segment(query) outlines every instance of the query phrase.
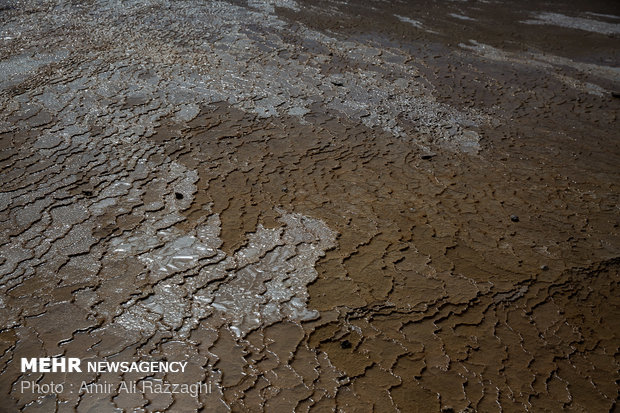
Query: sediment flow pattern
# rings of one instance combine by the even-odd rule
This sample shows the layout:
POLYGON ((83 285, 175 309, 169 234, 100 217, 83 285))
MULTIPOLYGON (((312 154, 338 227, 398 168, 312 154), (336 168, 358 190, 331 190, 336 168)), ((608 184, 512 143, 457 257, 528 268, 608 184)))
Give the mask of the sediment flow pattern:
POLYGON ((620 223, 620 148, 617 132, 620 80, 618 49, 619 17, 572 3, 551 11, 509 2, 488 5, 445 1, 420 3, 264 1, 47 1, 0 1, 0 388, 1 412, 233 411, 316 412, 509 411, 612 411, 618 398, 620 223), (20 373, 20 358, 58 356, 111 361, 159 360, 188 361, 186 373, 157 373, 147 378, 179 383, 211 383, 210 391, 198 395, 141 393, 79 391, 81 385, 144 380, 142 373, 20 373), (21 381, 65 384, 63 393, 40 394, 20 389, 21 381))

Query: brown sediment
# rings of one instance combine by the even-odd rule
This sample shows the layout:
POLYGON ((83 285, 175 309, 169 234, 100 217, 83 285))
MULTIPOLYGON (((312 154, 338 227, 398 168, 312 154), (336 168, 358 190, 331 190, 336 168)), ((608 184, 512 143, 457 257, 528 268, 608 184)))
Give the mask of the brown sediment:
MULTIPOLYGON (((532 189, 512 182, 516 164, 525 168, 525 161, 496 163, 483 158, 470 159, 455 153, 441 154, 426 162, 409 144, 341 120, 319 115, 321 128, 285 120, 264 122, 258 133, 242 129, 229 108, 221 106, 195 120, 220 126, 188 139, 196 144, 191 157, 213 166, 210 154, 231 154, 239 164, 252 163, 252 169, 242 174, 215 166, 199 179, 198 190, 219 197, 207 199, 224 220, 227 216, 237 229, 256 225, 269 204, 321 218, 339 234, 337 244, 318 264, 319 278, 309 287, 310 307, 337 314, 335 321, 305 329, 309 346, 327 354, 331 362, 343 374, 347 390, 338 391, 335 403, 358 403, 358 409, 372 404, 369 400, 405 409, 420 406, 418 398, 390 396, 412 392, 440 396, 441 406, 459 409, 518 403, 536 408, 538 401, 549 404, 546 381, 569 381, 558 373, 557 357, 571 364, 571 357, 584 358, 570 348, 579 345, 592 351, 583 368, 601 372, 614 362, 613 339, 595 356, 602 337, 583 335, 595 323, 613 331, 615 317, 603 308, 614 300, 618 260, 599 259, 595 267, 579 268, 579 262, 590 261, 598 249, 579 246, 591 239, 580 230, 567 232, 565 228, 613 218, 596 207, 588 211, 589 220, 574 218, 574 224, 558 225, 559 215, 570 222, 572 216, 556 210, 550 200, 557 198, 558 188, 548 171, 530 170, 528 179, 538 184, 532 189), (243 136, 235 141, 237 148, 229 152, 229 140, 207 139, 225 133, 227 127, 243 136), (598 307, 589 321, 581 311, 598 307), (510 220, 511 211, 520 214, 519 226, 510 220), (243 150, 246 141, 252 150, 243 150)), ((239 229, 228 232, 223 224, 223 245, 241 245, 245 237, 239 229)), ((615 389, 611 380, 606 394, 602 392, 601 407, 613 401, 615 389)), ((566 202, 584 205, 582 198, 566 202)), ((252 129, 262 123, 254 119, 252 129)), ((601 238, 607 229, 599 228, 601 238)))
MULTIPOLYGON (((611 411, 617 406, 620 251, 618 197, 620 153, 615 125, 620 107, 611 94, 619 82, 614 35, 576 35, 573 28, 550 29, 547 24, 584 22, 542 15, 535 24, 515 22, 540 16, 531 4, 514 10, 456 3, 444 11, 429 6, 426 14, 405 5, 308 4, 280 1, 259 3, 169 3, 161 22, 152 19, 165 6, 128 5, 126 11, 93 3, 93 13, 68 28, 54 26, 60 10, 75 16, 82 12, 70 4, 51 10, 35 5, 1 12, 8 27, 45 34, 39 41, 17 38, 0 48, 7 75, 2 81, 0 229, 0 388, 7 411, 271 411, 611 411), (187 360, 186 373, 20 373, 19 358, 63 356, 90 361, 187 360), (158 379, 179 383, 209 382, 213 392, 196 395, 77 391, 81 385, 158 379), (21 381, 62 382, 75 391, 44 395, 19 391, 21 381), (81 36, 89 40, 76 49, 91 54, 80 59, 58 48, 81 36), (588 52, 541 37, 541 33, 592 45, 588 52), (41 53, 52 33, 59 36, 40 57, 17 52, 22 45, 41 53), (504 41, 511 30, 526 28, 520 45, 504 41), (91 25, 116 18, 110 34, 91 25), (35 28, 31 15, 49 19, 35 28)), ((561 11, 593 20, 581 5, 561 11)))

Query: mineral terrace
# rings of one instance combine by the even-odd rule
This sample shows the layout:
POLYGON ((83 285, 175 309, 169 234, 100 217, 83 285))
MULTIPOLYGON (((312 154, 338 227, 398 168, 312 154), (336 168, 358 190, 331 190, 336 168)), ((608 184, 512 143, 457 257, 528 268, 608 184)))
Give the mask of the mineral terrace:
POLYGON ((620 377, 620 127, 620 10, 614 1, 536 1, 134 0, 0 0, 0 411, 13 412, 500 412, 604 412, 616 410, 620 377), (89 362, 188 362, 184 372, 21 372, 21 358, 70 357, 89 362), (119 392, 118 383, 208 383, 208 392, 119 392), (62 382, 65 391, 37 392, 23 389, 23 382, 50 389, 62 382))

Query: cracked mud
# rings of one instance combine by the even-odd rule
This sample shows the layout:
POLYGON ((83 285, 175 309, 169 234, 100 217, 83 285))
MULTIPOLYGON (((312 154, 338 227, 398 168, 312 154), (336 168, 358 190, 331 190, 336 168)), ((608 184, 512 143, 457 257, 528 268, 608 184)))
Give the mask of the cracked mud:
POLYGON ((406 3, 269 0, 226 1, 108 0, 76 2, 4 0, 0 4, 0 411, 44 412, 267 411, 279 412, 550 411, 602 412, 617 409, 619 373, 620 147, 618 140, 620 11, 610 3, 557 3, 552 11, 532 2, 481 3, 446 1, 406 3), (141 373, 21 373, 20 358, 61 356, 110 361, 187 360, 186 373, 154 373, 146 379, 211 383, 213 391, 201 395, 73 391, 45 394, 20 391, 21 381, 74 385, 145 379, 141 373))

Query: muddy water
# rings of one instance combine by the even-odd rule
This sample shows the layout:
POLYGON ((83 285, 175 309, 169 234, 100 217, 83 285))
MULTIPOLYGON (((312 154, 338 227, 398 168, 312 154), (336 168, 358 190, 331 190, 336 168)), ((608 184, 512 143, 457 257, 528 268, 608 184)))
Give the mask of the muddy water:
POLYGON ((618 191, 620 155, 616 126, 620 103, 611 93, 620 90, 617 47, 618 14, 610 4, 569 4, 550 10, 519 2, 490 5, 455 2, 416 4, 309 2, 162 2, 10 3, 2 11, 1 146, 0 239, 0 390, 5 412, 220 411, 614 411, 618 394, 620 223, 618 191), (77 357, 86 361, 188 361, 184 373, 20 373, 21 357, 77 357), (118 383, 160 379, 174 383, 210 383, 209 390, 198 395, 118 391, 118 383), (64 383, 65 391, 40 394, 20 389, 23 381, 64 383), (113 384, 110 391, 83 391, 82 384, 113 384))

